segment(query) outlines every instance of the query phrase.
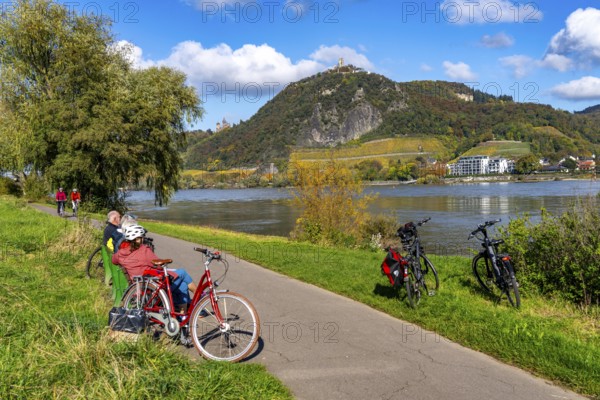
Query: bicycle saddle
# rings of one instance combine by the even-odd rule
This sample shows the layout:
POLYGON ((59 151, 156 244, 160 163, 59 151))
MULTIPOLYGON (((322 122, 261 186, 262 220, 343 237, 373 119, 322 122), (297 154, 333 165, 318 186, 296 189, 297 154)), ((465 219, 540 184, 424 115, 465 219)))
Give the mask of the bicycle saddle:
POLYGON ((156 267, 161 267, 164 265, 172 263, 174 261, 171 259, 156 259, 151 261, 153 265, 158 266, 156 267))

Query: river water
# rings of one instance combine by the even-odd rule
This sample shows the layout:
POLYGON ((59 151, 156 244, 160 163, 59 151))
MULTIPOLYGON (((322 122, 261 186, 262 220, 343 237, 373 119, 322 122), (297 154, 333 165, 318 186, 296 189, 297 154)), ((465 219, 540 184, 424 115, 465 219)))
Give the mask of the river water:
MULTIPOLYGON (((600 191, 600 181, 580 180, 516 183, 478 183, 443 185, 384 185, 367 187, 364 193, 378 193, 378 197, 370 207, 371 213, 394 215, 400 224, 431 216, 431 221, 419 229, 428 252, 451 254, 463 254, 468 247, 467 236, 480 223, 486 220, 501 218, 503 224, 524 213, 529 213, 534 220, 539 219, 542 207, 554 214, 567 210, 579 197, 596 196, 600 191)), ((203 189, 178 191, 166 207, 155 207, 153 192, 132 192, 128 198, 132 212, 141 218, 204 226, 213 226, 235 231, 265 235, 288 236, 300 211, 291 202, 292 196, 289 189, 259 188, 255 189, 203 189)))

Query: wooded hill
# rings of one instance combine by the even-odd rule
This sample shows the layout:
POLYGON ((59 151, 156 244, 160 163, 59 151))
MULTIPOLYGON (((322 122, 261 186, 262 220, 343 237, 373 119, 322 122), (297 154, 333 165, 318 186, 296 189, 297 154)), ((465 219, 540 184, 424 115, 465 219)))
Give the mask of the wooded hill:
POLYGON ((380 75, 358 70, 350 73, 324 72, 291 84, 266 104, 249 120, 214 134, 196 133, 184 156, 187 168, 204 168, 211 163, 221 168, 257 165, 288 160, 291 152, 300 148, 341 146, 385 138, 434 136, 448 147, 447 159, 452 159, 480 143, 489 140, 518 140, 530 143, 532 153, 555 161, 566 155, 588 156, 600 150, 600 112, 593 107, 580 113, 572 113, 541 104, 514 102, 510 96, 495 96, 470 88, 464 84, 442 81, 418 81, 399 83, 380 75))

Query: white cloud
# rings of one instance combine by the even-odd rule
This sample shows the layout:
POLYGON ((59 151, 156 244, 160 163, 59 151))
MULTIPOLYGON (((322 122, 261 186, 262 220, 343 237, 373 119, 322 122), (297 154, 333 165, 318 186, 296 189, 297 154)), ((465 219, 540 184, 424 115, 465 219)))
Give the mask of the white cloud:
POLYGON ((247 44, 235 50, 225 44, 220 44, 212 48, 204 48, 199 42, 187 41, 178 44, 172 51, 168 58, 158 63, 182 70, 195 85, 204 84, 208 82, 227 85, 228 90, 232 90, 235 85, 275 83, 281 86, 315 73, 324 69, 324 65, 312 60, 301 60, 296 63, 266 44, 260 45, 247 44))
POLYGON ((513 69, 513 76, 518 79, 522 78, 529 74, 531 71, 537 65, 537 61, 532 58, 528 56, 522 55, 515 55, 511 56, 500 58, 500 63, 504 66, 509 67, 513 69))
POLYGON ((318 50, 317 50, 310 55, 310 58, 314 60, 329 64, 337 64, 339 58, 343 58, 346 65, 349 64, 368 70, 374 69, 374 65, 369 61, 367 57, 362 54, 360 54, 353 49, 348 47, 342 47, 337 45, 331 46, 325 46, 321 45, 318 50))
POLYGON ((527 2, 523 4, 517 3, 511 0, 480 0, 476 1, 468 0, 444 0, 440 7, 440 11, 443 18, 447 23, 468 24, 515 23, 536 23, 542 20, 543 14, 536 3, 532 2, 527 2))
POLYGON ((539 62, 540 66, 557 70, 561 72, 565 72, 573 68, 575 64, 573 60, 565 56, 558 54, 546 54, 540 63, 539 62))
MULTIPOLYGON (((591 7, 584 9, 578 9, 568 16, 566 23, 566 27, 560 30, 552 39, 548 47, 546 58, 553 55, 573 58, 586 65, 591 63, 595 65, 600 64, 600 10, 591 7)), ((550 59, 547 65, 552 65, 552 59, 550 59)), ((555 65, 562 66, 562 62, 555 65)))
POLYGON ((463 62, 453 63, 448 61, 444 61, 443 64, 444 70, 446 75, 452 79, 459 81, 472 81, 476 79, 477 75, 471 71, 471 69, 469 65, 463 62))
POLYGON ((587 76, 580 79, 561 84, 554 87, 550 92, 557 97, 570 100, 600 100, 600 78, 591 76, 587 76))
POLYGON ((484 35, 481 39, 481 43, 484 47, 493 48, 506 48, 512 46, 514 43, 514 39, 503 32, 501 32, 492 36, 488 35, 484 35))
POLYGON ((204 48, 200 42, 187 41, 177 44, 166 59, 158 60, 144 59, 142 49, 123 40, 117 47, 121 49, 129 49, 128 58, 137 69, 163 65, 175 68, 185 73, 190 83, 198 88, 204 101, 207 94, 214 95, 221 94, 219 98, 230 95, 236 95, 235 100, 240 101, 245 98, 251 102, 259 101, 254 93, 263 92, 261 97, 274 95, 288 84, 325 70, 329 67, 337 64, 339 58, 343 57, 346 63, 370 70, 374 69, 374 65, 363 55, 348 47, 332 46, 322 46, 307 58, 295 62, 267 44, 258 45, 248 44, 235 50, 223 43, 211 48, 204 48))
POLYGON ((429 65, 424 63, 420 65, 420 70, 424 72, 429 72, 433 70, 433 69, 434 68, 429 65))

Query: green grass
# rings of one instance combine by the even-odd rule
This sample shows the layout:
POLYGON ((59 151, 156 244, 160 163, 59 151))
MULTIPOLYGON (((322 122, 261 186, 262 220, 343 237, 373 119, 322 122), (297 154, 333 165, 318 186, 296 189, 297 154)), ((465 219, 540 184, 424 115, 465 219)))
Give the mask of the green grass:
POLYGON ((531 152, 529 143, 513 141, 490 141, 481 143, 477 146, 470 149, 460 156, 486 155, 492 157, 503 157, 516 159, 528 154, 531 152))
POLYGON ((436 138, 418 137, 408 137, 404 138, 394 138, 377 140, 356 145, 343 147, 334 149, 304 149, 292 153, 290 157, 290 161, 321 160, 326 161, 332 156, 337 159, 357 162, 367 159, 393 159, 412 160, 416 158, 420 152, 425 152, 433 156, 434 155, 444 154, 447 150, 443 143, 436 138), (384 156, 389 153, 391 156, 384 156))
POLYGON ((436 296, 423 299, 417 309, 410 309, 404 298, 391 288, 387 279, 381 276, 379 267, 385 254, 359 250, 322 248, 307 244, 291 242, 283 238, 248 235, 213 229, 152 222, 142 222, 149 231, 176 237, 222 250, 270 269, 356 300, 388 314, 417 324, 455 342, 491 355, 505 362, 525 369, 580 393, 600 398, 600 310, 593 308, 585 312, 573 306, 537 296, 531 288, 522 287, 522 307, 519 311, 510 307, 506 299, 499 303, 482 293, 471 274, 469 258, 464 257, 430 256, 439 271, 441 286, 436 296))
POLYGON ((89 227, 50 216, 28 207, 23 203, 7 198, 0 198, 0 236, 2 243, 0 250, 0 302, 2 309, 0 316, 0 399, 137 399, 160 398, 187 399, 195 398, 220 399, 292 399, 291 394, 280 382, 267 373, 263 366, 250 364, 232 364, 192 360, 182 354, 178 346, 142 336, 136 343, 113 342, 108 336, 107 322, 110 305, 107 288, 99 282, 85 279, 85 259, 99 241, 100 233, 89 227))

